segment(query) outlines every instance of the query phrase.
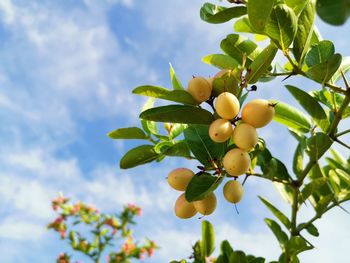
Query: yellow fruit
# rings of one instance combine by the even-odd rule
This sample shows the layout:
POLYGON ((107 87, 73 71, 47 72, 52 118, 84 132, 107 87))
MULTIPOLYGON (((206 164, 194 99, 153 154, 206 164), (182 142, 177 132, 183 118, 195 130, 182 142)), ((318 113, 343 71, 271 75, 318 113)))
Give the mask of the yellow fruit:
POLYGON ((222 119, 230 120, 236 117, 239 112, 240 109, 240 105, 238 100, 234 94, 227 92, 222 92, 217 98, 215 106, 216 106, 216 111, 220 117, 224 118, 222 119))
POLYGON ((194 174, 190 169, 184 168, 177 168, 170 172, 167 179, 169 184, 173 189, 181 191, 185 191, 187 187, 188 184, 194 175, 194 174))
POLYGON ((219 78, 226 74, 227 72, 228 74, 228 70, 222 70, 218 72, 214 77, 214 79, 219 78))
POLYGON ((265 126, 272 120, 275 113, 275 111, 274 107, 269 101, 262 99, 255 99, 246 104, 243 108, 242 113, 242 121, 251 125, 256 128, 260 128, 265 126))
POLYGON ((243 123, 237 125, 233 131, 232 137, 234 142, 237 146, 238 147, 243 150, 248 151, 255 147, 258 141, 258 136, 255 128, 249 124, 243 123))
POLYGON ((235 180, 230 180, 232 181, 227 182, 224 187, 223 189, 223 193, 226 200, 232 203, 238 203, 241 199, 243 195, 244 191, 243 192, 243 187, 239 182, 235 180))
POLYGON ((192 96, 194 99, 200 103, 209 99, 211 95, 212 90, 212 86, 211 85, 205 78, 201 77, 193 77, 189 82, 187 90, 192 96))
POLYGON ((213 122, 212 123, 209 128, 209 135, 211 139, 215 142, 221 143, 227 141, 230 137, 232 134, 233 129, 230 121, 222 119, 218 119, 213 122))
POLYGON ((251 160, 249 154, 245 151, 242 150, 238 148, 236 148, 231 150, 226 153, 223 159, 223 165, 227 173, 233 176, 238 176, 243 174, 247 172, 247 171, 250 166, 251 160))
POLYGON ((209 215, 213 213, 216 208, 217 202, 217 201, 216 197, 214 193, 211 193, 205 198, 201 200, 195 201, 193 203, 196 210, 203 215, 209 215))
POLYGON ((176 201, 174 209, 175 213, 176 216, 180 218, 185 219, 193 217, 197 212, 195 208, 194 207, 193 203, 189 203, 185 198, 185 194, 184 193, 180 195, 176 201))

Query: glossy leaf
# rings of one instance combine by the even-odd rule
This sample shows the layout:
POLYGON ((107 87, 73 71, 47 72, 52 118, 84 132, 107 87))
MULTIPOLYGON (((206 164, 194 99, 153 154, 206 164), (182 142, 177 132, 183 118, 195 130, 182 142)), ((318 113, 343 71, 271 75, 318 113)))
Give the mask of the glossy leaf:
POLYGON ((120 168, 125 169, 131 168, 140 165, 151 162, 151 161, 155 160, 158 156, 158 154, 154 151, 153 146, 154 145, 141 145, 137 147, 130 150, 124 155, 120 161, 120 168))
POLYGON ((261 168, 264 177, 272 181, 275 177, 276 178, 284 180, 289 180, 290 176, 286 167, 281 161, 276 158, 273 157, 270 152, 266 149, 264 149, 258 156, 258 164, 261 168))
POLYGON ((252 26, 258 31, 263 31, 265 27, 266 23, 270 16, 274 2, 274 0, 250 0, 247 5, 247 9, 249 20, 252 26))
POLYGON ((304 239, 302 237, 298 236, 292 236, 288 242, 287 244, 287 248, 289 253, 294 256, 304 251, 312 249, 313 247, 308 245, 304 239))
POLYGON ((315 225, 311 224, 306 228, 306 229, 308 233, 312 235, 317 237, 318 235, 319 237, 319 233, 318 230, 315 225))
POLYGON ((169 139, 172 140, 179 136, 179 135, 183 133, 183 131, 189 126, 185 124, 176 123, 172 125, 169 135, 169 139))
POLYGON ((285 103, 278 101, 269 101, 272 103, 276 104, 275 106, 275 110, 274 121, 286 126, 291 129, 299 131, 303 133, 306 133, 310 131, 312 125, 310 120, 307 115, 295 108, 285 103))
POLYGON ((338 69, 340 65, 342 60, 342 57, 339 53, 335 54, 326 61, 320 64, 315 65, 312 67, 307 71, 306 70, 306 75, 311 79, 319 83, 325 83, 329 81, 338 69))
POLYGON ((210 256, 213 253, 215 244, 215 236, 214 229, 212 225, 209 221, 205 220, 203 221, 202 222, 202 237, 201 241, 202 255, 206 257, 210 256))
POLYGON ((231 34, 226 37, 226 38, 222 40, 220 46, 223 51, 227 54, 233 58, 241 65, 242 63, 243 56, 245 55, 247 56, 247 60, 248 66, 251 62, 251 61, 255 59, 260 52, 261 50, 254 42, 250 40, 243 36, 236 34, 231 34))
POLYGON ((330 125, 330 124, 326 114, 324 110, 319 104, 311 95, 300 89, 296 87, 289 85, 285 85, 288 90, 304 109, 307 113, 309 113, 312 118, 317 125, 319 125, 322 130, 326 132, 330 125))
POLYGON ((293 202, 293 189, 290 185, 282 184, 283 183, 274 182, 274 184, 279 193, 282 197, 288 204, 292 204, 293 202))
POLYGON ((203 62, 221 69, 233 69, 237 68, 239 64, 238 63, 235 59, 227 55, 221 54, 212 54, 204 57, 202 59, 203 62))
POLYGON ((317 44, 312 46, 310 50, 307 54, 305 58, 305 61, 309 68, 317 64, 323 63, 333 56, 335 52, 335 48, 333 43, 332 42, 327 40, 323 40, 317 44))
POLYGON ((241 16, 247 13, 246 7, 242 6, 232 7, 229 8, 212 4, 210 3, 205 3, 200 10, 200 15, 201 19, 209 23, 217 24, 226 22, 234 18, 240 17, 241 16))
POLYGON ((189 124, 210 124, 214 121, 214 117, 209 111, 196 107, 185 105, 170 105, 166 106, 163 106, 152 108, 142 112, 140 115, 141 119, 154 121, 161 122, 180 123, 189 124))
POLYGON ((270 18, 267 23, 265 27, 265 31, 268 36, 277 44, 278 44, 279 48, 283 50, 287 50, 292 43, 295 35, 297 31, 297 18, 292 9, 287 6, 288 5, 283 4, 279 4, 274 6, 271 12, 270 18))
POLYGON ((317 13, 321 18, 321 19, 330 24, 335 25, 341 25, 345 23, 350 13, 350 1, 348 0, 318 0, 317 3, 317 13))
POLYGON ((172 84, 174 90, 182 90, 184 89, 182 83, 181 85, 181 81, 178 78, 173 67, 171 63, 169 63, 170 68, 169 73, 170 73, 170 77, 172 84))
POLYGON ((303 168, 304 151, 304 147, 303 142, 299 142, 294 154, 293 161, 293 171, 297 176, 298 177, 302 174, 303 168))
POLYGON ((306 140, 307 147, 306 151, 312 160, 317 160, 321 158, 324 154, 331 146, 333 142, 333 141, 327 134, 320 132, 317 133, 306 140))
POLYGON ((256 83, 259 79, 268 69, 270 67, 273 60, 278 50, 274 44, 270 44, 256 57, 249 67, 249 71, 246 75, 246 81, 251 84, 256 83))
POLYGON ((108 133, 108 137, 112 138, 113 139, 146 139, 148 138, 142 129, 141 129, 137 127, 129 127, 127 128, 120 128, 108 133))
POLYGON ((264 218, 266 219, 264 220, 268 226, 274 234, 277 239, 278 240, 280 245, 282 249, 285 247, 288 240, 288 237, 286 233, 281 229, 280 225, 273 220, 268 218, 264 218))
POLYGON ((286 216, 279 210, 273 205, 264 198, 260 196, 259 197, 260 199, 267 207, 280 221, 287 229, 290 229, 291 224, 290 221, 287 216, 286 216))
POLYGON ((215 159, 220 160, 224 156, 225 152, 225 147, 226 147, 225 143, 217 143, 211 140, 209 136, 209 125, 191 125, 186 129, 184 131, 184 136, 186 141, 190 147, 191 151, 198 160, 200 162, 206 167, 212 166, 211 161, 215 159))
POLYGON ((313 193, 318 192, 318 191, 321 187, 327 183, 327 178, 325 177, 321 177, 323 178, 318 178, 312 181, 305 185, 301 192, 301 193, 299 196, 299 203, 301 204, 305 202, 310 196, 313 193))
POLYGON ((191 94, 184 90, 169 90, 162 87, 155 86, 151 86, 147 85, 148 86, 140 86, 136 88, 132 91, 134 95, 135 94, 151 97, 177 102, 185 104, 193 105, 197 105, 198 103, 192 96, 191 94))
POLYGON ((185 197, 188 202, 190 202, 203 199, 204 198, 212 192, 219 186, 222 181, 223 177, 220 177, 214 176, 208 173, 204 173, 202 174, 197 174, 193 176, 186 189, 185 193, 185 197))
POLYGON ((298 18, 297 27, 297 33, 294 40, 293 45, 293 52, 295 59, 299 62, 300 66, 310 46, 311 41, 314 30, 313 31, 313 26, 315 18, 315 8, 316 0, 310 0, 304 1, 304 6, 298 18))
MULTIPOLYGON (((143 120, 141 118, 141 124, 144 131, 149 135, 154 134, 158 134, 158 132, 157 123, 153 121, 143 120)), ((149 98, 142 108, 142 112, 147 110, 153 107, 155 99, 153 98, 149 98)))
POLYGON ((169 141, 165 141, 158 143, 154 148, 154 150, 159 154, 165 155, 167 156, 171 156, 186 157, 186 158, 190 157, 190 150, 186 142, 184 141, 178 141, 174 143, 169 141))

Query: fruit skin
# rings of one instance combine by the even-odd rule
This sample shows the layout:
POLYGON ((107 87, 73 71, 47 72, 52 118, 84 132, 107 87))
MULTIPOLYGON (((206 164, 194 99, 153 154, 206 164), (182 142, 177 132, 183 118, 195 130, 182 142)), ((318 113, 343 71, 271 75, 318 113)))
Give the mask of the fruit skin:
POLYGON ((209 128, 209 135, 211 139, 215 142, 221 143, 226 141, 231 137, 233 130, 231 122, 227 120, 222 119, 218 119, 213 122, 212 123, 209 128))
POLYGON ((235 180, 231 180, 226 183, 223 189, 223 193, 225 198, 228 202, 235 203, 235 204, 239 202, 240 201, 242 197, 244 192, 243 187, 239 182, 235 180))
POLYGON ((214 193, 210 193, 207 197, 201 200, 195 201, 193 203, 196 210, 197 211, 203 215, 208 215, 212 214, 215 210, 217 205, 217 199, 214 193))
POLYGON ((183 168, 178 168, 173 170, 168 174, 167 180, 170 186, 174 189, 180 191, 185 191, 187 187, 188 184, 194 175, 193 171, 189 170, 191 169, 183 168))
POLYGON ((189 203, 185 198, 185 194, 183 192, 177 199, 175 203, 174 209, 175 213, 176 216, 182 219, 187 219, 193 217, 197 212, 197 210, 195 208, 193 203, 189 203))
POLYGON ((238 148, 236 148, 231 150, 226 153, 223 159, 223 165, 227 173, 233 176, 238 176, 243 174, 246 173, 250 166, 251 160, 249 154, 245 151, 238 148))
POLYGON ((257 132, 255 128, 249 124, 245 123, 241 123, 237 125, 233 131, 232 138, 234 142, 237 146, 238 147, 243 150, 248 151, 255 147, 258 141, 258 136, 257 132))
POLYGON ((256 99, 251 101, 244 106, 242 110, 242 121, 251 125, 256 128, 260 128, 266 126, 272 120, 275 113, 275 111, 274 107, 269 101, 262 99, 256 99))
POLYGON ((211 95, 212 90, 212 86, 208 81, 208 80, 202 77, 195 77, 190 80, 187 88, 187 92, 189 92, 195 100, 199 102, 200 103, 209 99, 211 95))
POLYGON ((227 92, 222 92, 217 98, 215 106, 216 106, 216 111, 221 118, 228 120, 230 120, 236 117, 239 112, 240 108, 240 104, 236 96, 231 93, 227 92))

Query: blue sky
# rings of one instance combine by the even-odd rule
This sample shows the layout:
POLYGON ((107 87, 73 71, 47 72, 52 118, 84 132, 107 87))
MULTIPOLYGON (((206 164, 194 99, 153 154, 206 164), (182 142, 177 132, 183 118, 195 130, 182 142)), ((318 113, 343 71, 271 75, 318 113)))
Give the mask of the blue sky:
MULTIPOLYGON (((105 211, 112 212, 129 202, 133 202, 143 207, 144 215, 138 220, 137 233, 139 237, 148 236, 156 241, 162 248, 149 262, 160 263, 189 256, 191 246, 200 236, 200 221, 196 218, 184 221, 173 216, 173 204, 179 193, 171 190, 164 179, 171 169, 182 166, 195 167, 197 163, 176 159, 167 159, 160 164, 153 164, 129 170, 120 170, 118 164, 123 153, 140 142, 112 141, 105 136, 107 132, 119 127, 139 126, 138 114, 146 98, 131 95, 131 89, 141 84, 153 84, 169 87, 168 62, 172 63, 184 84, 194 75, 210 76, 216 73, 215 69, 202 63, 200 59, 206 54, 219 52, 219 41, 232 31, 232 23, 216 26, 200 21, 198 13, 203 1, 168 1, 152 0, 146 1, 126 0, 82 0, 47 1, 0 0, 0 106, 0 194, 1 202, 0 215, 0 261, 4 263, 39 262, 53 262, 59 252, 66 251, 67 247, 52 233, 45 230, 45 226, 54 216, 50 208, 50 201, 60 191, 74 199, 93 203, 105 211)), ((240 215, 235 214, 233 207, 224 201, 218 189, 219 204, 216 213, 206 218, 214 223, 218 240, 229 239, 235 248, 273 259, 279 254, 278 245, 263 222, 264 217, 271 216, 256 197, 260 194, 275 202, 284 212, 289 213, 288 207, 269 183, 259 180, 249 179, 245 188, 245 199, 239 204, 240 215)), ((302 257, 303 262, 343 262, 350 238, 348 215, 339 210, 330 212, 318 225, 321 235, 318 239, 310 238, 318 248, 302 257)), ((274 155, 285 161, 291 160, 295 143, 284 128, 274 123, 258 132, 265 139, 274 155)), ((342 27, 330 27, 318 21, 319 28, 324 38, 335 40, 336 50, 348 56, 348 41, 349 23, 342 27)), ((259 91, 251 97, 282 99, 294 104, 292 98, 286 93, 280 80, 259 86, 259 91)), ((316 83, 303 80, 287 80, 306 89, 316 88, 316 83)), ((312 211, 304 208, 302 218, 310 218, 312 211)))

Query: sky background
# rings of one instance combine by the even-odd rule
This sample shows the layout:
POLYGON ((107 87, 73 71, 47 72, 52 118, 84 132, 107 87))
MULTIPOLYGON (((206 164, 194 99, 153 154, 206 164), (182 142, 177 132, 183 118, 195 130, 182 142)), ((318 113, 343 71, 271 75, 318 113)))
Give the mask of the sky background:
MULTIPOLYGON (((45 229, 48 222, 54 219, 54 214, 51 210, 50 202, 60 191, 73 199, 93 203, 104 211, 111 212, 121 209, 122 205, 131 202, 143 207, 143 215, 137 222, 136 233, 138 237, 148 236, 162 247, 149 262, 160 263, 189 256, 192 244, 199 238, 201 221, 198 217, 188 220, 179 220, 173 214, 173 205, 179 193, 170 189, 165 179, 168 172, 177 167, 194 168, 198 163, 179 159, 166 159, 160 164, 152 164, 128 170, 119 170, 119 160, 128 149, 138 145, 141 141, 113 141, 107 138, 106 133, 118 127, 139 126, 138 114, 146 98, 130 94, 137 85, 148 84, 170 87, 168 63, 172 63, 184 86, 192 75, 213 76, 217 70, 201 62, 201 56, 219 52, 219 41, 232 31, 232 22, 221 25, 206 24, 199 19, 199 8, 205 2, 198 0, 161 1, 157 0, 140 1, 134 0, 72 0, 52 1, 0 0, 0 181, 0 263, 36 262, 41 263, 54 262, 58 253, 69 250, 56 234, 45 229)), ((283 211, 289 214, 289 209, 270 183, 250 178, 245 185, 245 196, 238 207, 240 214, 236 214, 234 208, 223 199, 219 188, 218 193, 218 208, 214 214, 205 218, 214 223, 218 242, 228 238, 234 247, 271 260, 277 258, 280 253, 277 242, 263 222, 263 217, 273 217, 256 197, 262 195, 275 203, 283 211)), ((316 224, 322 236, 310 239, 317 248, 301 257, 301 262, 345 262, 350 239, 350 217, 339 209, 335 209, 316 224)), ((283 161, 290 162, 295 144, 284 127, 273 123, 266 128, 259 130, 259 135, 265 139, 272 153, 283 161)), ((350 22, 341 27, 332 27, 317 21, 319 28, 324 38, 333 40, 337 51, 348 56, 350 22)), ((295 101, 286 93, 283 82, 279 79, 267 84, 258 84, 258 91, 249 98, 281 99, 295 105, 295 101)), ((314 83, 303 79, 295 80, 289 79, 285 84, 294 84, 307 90, 319 87, 314 83)), ((310 218, 314 213, 304 207, 301 219, 310 218)), ((89 262, 84 258, 76 257, 84 262, 89 262)))

